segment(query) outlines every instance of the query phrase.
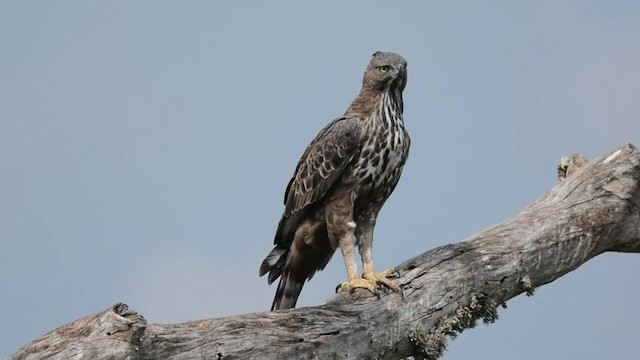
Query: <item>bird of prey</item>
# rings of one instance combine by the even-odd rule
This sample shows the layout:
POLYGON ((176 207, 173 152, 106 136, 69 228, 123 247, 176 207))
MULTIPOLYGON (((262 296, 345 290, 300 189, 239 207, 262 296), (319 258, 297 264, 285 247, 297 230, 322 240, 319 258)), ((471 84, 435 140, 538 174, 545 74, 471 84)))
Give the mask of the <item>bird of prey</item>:
POLYGON ((380 285, 397 292, 400 288, 388 278, 395 272, 392 268, 381 273, 375 272, 372 256, 373 231, 379 211, 396 186, 409 153, 410 139, 403 122, 403 92, 407 79, 407 62, 401 55, 389 52, 375 52, 365 71, 361 91, 344 114, 324 127, 305 150, 285 191, 284 200, 285 209, 276 231, 273 250, 267 255, 259 268, 260 277, 268 273, 269 285, 280 277, 280 281, 270 310, 293 308, 306 280, 311 279, 315 272, 324 268, 337 248, 341 250, 348 277, 338 288, 344 289, 365 288, 376 294, 380 285), (359 276, 354 249, 358 245, 363 265, 363 275, 359 276))

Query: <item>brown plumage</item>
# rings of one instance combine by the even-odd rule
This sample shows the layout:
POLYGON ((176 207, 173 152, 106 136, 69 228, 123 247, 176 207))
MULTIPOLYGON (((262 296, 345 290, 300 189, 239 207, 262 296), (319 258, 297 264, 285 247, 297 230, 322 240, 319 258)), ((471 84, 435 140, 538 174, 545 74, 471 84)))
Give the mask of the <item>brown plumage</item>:
POLYGON ((285 209, 277 229, 274 242, 275 246, 260 265, 260 277, 267 273, 269 284, 281 277, 271 310, 294 308, 305 281, 324 268, 337 248, 341 249, 349 279, 340 286, 344 289, 361 287, 374 291, 381 284, 395 291, 399 288, 387 278, 391 271, 375 274, 372 256, 373 231, 378 213, 398 182, 409 151, 410 140, 402 119, 403 107, 402 92, 405 88, 407 76, 405 59, 397 53, 375 52, 364 74, 362 90, 342 117, 336 119, 324 127, 304 152, 286 189, 284 199, 285 209), (363 262, 363 276, 359 277, 354 252, 357 243, 363 262))

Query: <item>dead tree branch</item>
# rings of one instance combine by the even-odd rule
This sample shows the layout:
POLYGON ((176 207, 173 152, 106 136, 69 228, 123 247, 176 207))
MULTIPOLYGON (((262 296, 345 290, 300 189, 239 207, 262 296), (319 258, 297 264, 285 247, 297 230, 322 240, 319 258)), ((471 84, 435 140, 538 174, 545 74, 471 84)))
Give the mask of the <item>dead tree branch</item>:
POLYGON ((391 292, 378 299, 365 292, 342 293, 335 296, 324 305, 278 312, 253 313, 230 317, 166 325, 150 324, 122 303, 104 311, 63 326, 26 345, 10 358, 15 360, 48 358, 53 359, 83 358, 92 359, 287 359, 291 358, 342 359, 365 359, 414 357, 432 359, 440 358, 449 337, 475 325, 477 320, 496 321, 497 307, 521 293, 530 294, 538 287, 553 281, 603 252, 640 252, 640 152, 630 143, 591 162, 580 156, 564 157, 557 169, 561 182, 512 219, 476 234, 464 241, 434 249, 409 260, 396 267, 402 275, 397 281, 402 287, 404 297, 391 292))

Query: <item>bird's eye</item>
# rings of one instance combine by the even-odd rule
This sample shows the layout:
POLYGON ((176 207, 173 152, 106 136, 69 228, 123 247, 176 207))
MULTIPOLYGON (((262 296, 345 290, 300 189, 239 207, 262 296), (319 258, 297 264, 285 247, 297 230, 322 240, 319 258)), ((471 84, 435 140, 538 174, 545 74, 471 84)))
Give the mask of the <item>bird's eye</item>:
POLYGON ((388 66, 379 66, 378 69, 381 73, 387 73, 389 71, 390 67, 388 66))

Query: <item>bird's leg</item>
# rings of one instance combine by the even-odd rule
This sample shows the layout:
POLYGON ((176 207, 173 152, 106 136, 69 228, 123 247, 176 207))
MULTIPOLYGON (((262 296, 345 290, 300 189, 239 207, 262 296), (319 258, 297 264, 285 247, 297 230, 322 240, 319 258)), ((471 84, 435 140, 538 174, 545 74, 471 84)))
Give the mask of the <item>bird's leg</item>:
POLYGON ((358 285, 362 280, 358 274, 358 263, 356 262, 355 243, 355 238, 353 230, 355 223, 352 221, 346 224, 346 226, 349 230, 345 232, 345 233, 340 240, 340 249, 342 252, 342 257, 344 260, 344 266, 347 271, 347 281, 346 281, 339 285, 342 289, 358 287, 363 287, 358 285))
POLYGON ((350 193, 345 192, 342 197, 332 199, 328 202, 326 212, 326 220, 329 239, 333 247, 340 247, 345 265, 348 279, 337 287, 335 291, 358 288, 364 288, 368 289, 372 292, 376 292, 376 284, 366 280, 359 276, 355 253, 355 234, 356 224, 353 220, 353 198, 350 193))
POLYGON ((341 283, 336 289, 335 291, 359 288, 364 288, 377 295, 377 283, 369 281, 359 276, 355 253, 355 235, 354 230, 356 226, 355 222, 349 221, 343 227, 344 230, 339 239, 339 244, 343 257, 348 278, 345 282, 341 283))
POLYGON ((373 235, 377 214, 378 212, 370 211, 364 213, 360 216, 359 227, 356 232, 359 240, 359 249, 363 264, 363 278, 371 282, 374 286, 381 285, 395 292, 400 290, 399 286, 389 279, 390 276, 397 276, 397 271, 392 268, 386 270, 380 273, 376 273, 372 255, 373 235))
MULTIPOLYGON (((365 288, 374 293, 376 293, 376 289, 377 285, 360 277, 358 273, 358 269, 355 254, 355 237, 352 228, 350 232, 340 240, 340 246, 343 257, 348 278, 348 280, 339 285, 337 290, 339 289, 346 290, 344 289, 365 288)), ((347 227, 354 227, 355 223, 351 222, 347 223, 347 227)))

